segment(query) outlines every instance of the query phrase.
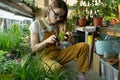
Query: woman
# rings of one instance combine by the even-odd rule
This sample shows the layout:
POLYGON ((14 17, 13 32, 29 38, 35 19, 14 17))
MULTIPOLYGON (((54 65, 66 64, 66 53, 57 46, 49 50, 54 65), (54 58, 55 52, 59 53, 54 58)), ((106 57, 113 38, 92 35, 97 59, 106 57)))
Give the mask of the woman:
MULTIPOLYGON (((68 11, 66 4, 63 0, 53 0, 49 7, 49 12, 46 18, 40 19, 41 20, 36 20, 31 24, 30 29, 31 41, 31 45, 32 51, 38 54, 40 54, 40 52, 44 50, 44 54, 43 59, 46 64, 50 66, 53 71, 55 69, 60 70, 62 67, 62 65, 70 61, 75 59, 78 63, 78 71, 81 72, 85 72, 89 70, 88 56, 89 50, 89 46, 87 44, 83 43, 78 43, 61 50, 61 49, 58 48, 55 43, 56 43, 57 39, 57 35, 62 31, 59 30, 62 30, 60 26, 58 25, 65 23, 67 19, 67 15, 68 11)), ((71 37, 70 32, 66 32, 67 35, 68 33, 68 37, 71 37)))

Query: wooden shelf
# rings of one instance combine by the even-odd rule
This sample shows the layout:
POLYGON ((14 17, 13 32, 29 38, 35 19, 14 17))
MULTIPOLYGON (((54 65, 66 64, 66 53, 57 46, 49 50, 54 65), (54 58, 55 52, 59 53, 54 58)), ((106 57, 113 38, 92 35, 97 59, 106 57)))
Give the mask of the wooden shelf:
POLYGON ((98 31, 101 33, 107 34, 111 36, 115 36, 120 37, 120 27, 101 27, 101 29, 100 27, 98 31))
POLYGON ((111 36, 115 36, 120 37, 120 33, 117 33, 112 31, 108 31, 107 34, 111 36))
POLYGON ((0 0, 0 9, 8 11, 14 13, 15 15, 19 15, 32 18, 34 17, 34 13, 33 13, 31 8, 30 8, 26 5, 22 3, 20 3, 16 0, 0 0))

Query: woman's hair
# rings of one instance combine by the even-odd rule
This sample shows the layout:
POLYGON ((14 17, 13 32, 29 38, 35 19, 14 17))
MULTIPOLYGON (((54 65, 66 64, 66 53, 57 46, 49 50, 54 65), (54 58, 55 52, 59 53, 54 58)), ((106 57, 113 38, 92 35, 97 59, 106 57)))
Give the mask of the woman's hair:
POLYGON ((52 1, 49 7, 52 7, 53 9, 56 8, 60 8, 64 10, 65 11, 65 15, 63 17, 65 18, 62 20, 63 22, 67 20, 68 9, 66 3, 62 0, 52 0, 52 1))

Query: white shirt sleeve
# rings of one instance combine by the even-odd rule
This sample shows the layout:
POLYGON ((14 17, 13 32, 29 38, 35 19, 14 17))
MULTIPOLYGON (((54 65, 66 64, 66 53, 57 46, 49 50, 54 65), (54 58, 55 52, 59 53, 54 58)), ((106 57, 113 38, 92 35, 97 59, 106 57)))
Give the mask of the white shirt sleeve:
POLYGON ((36 20, 33 22, 32 23, 30 26, 29 30, 33 31, 34 32, 39 34, 39 41, 42 41, 44 36, 44 30, 41 26, 39 20, 36 20))
POLYGON ((40 33, 39 32, 40 25, 38 20, 35 20, 35 22, 34 20, 30 26, 29 30, 31 30, 36 33, 40 33))

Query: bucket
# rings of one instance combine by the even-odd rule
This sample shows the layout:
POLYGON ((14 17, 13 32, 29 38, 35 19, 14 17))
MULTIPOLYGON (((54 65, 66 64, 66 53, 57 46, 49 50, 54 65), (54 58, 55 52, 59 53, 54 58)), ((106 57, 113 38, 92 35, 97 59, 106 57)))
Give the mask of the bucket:
POLYGON ((72 45, 73 44, 67 41, 61 41, 60 44, 60 48, 62 49, 67 48, 67 47, 72 45))
POLYGON ((108 36, 107 35, 104 40, 100 40, 96 39, 95 42, 96 49, 96 53, 100 55, 104 55, 105 52, 113 54, 117 54, 116 51, 113 50, 113 41, 115 40, 111 40, 110 41, 110 37, 108 36), (109 37, 108 41, 107 39, 109 37))

